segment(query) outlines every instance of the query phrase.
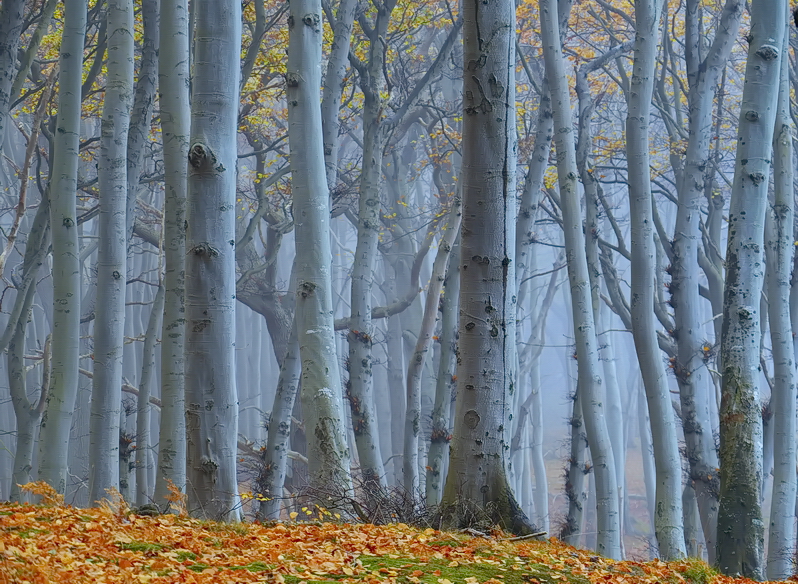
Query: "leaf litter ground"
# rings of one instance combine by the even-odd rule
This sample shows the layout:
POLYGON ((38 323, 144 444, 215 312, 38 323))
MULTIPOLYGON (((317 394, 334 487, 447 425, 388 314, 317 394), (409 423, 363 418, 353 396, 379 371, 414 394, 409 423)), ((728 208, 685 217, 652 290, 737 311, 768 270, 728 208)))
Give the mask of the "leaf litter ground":
POLYGON ((0 584, 181 582, 204 583, 235 583, 264 582, 280 584, 534 584, 663 583, 728 584, 748 581, 719 576, 700 561, 665 562, 613 562, 555 541, 510 541, 503 533, 487 538, 458 533, 415 529, 402 524, 380 526, 331 522, 288 523, 269 526, 247 523, 229 524, 201 521, 177 515, 138 516, 122 505, 79 510, 51 499, 44 505, 0 504, 0 584))

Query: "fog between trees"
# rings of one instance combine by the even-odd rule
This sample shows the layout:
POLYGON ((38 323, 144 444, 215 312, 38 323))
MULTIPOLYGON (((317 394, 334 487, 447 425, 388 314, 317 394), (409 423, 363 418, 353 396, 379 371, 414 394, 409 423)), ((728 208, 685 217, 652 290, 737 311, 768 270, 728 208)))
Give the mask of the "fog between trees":
POLYGON ((794 272, 796 34, 786 1, 610 0, 452 3, 385 0, 258 2, 223 0, 1 0, 0 13, 0 173, 2 248, 0 427, 0 498, 24 500, 19 484, 42 479, 79 506, 94 505, 117 489, 130 503, 169 512, 170 489, 184 492, 192 515, 223 520, 281 520, 310 504, 324 505, 350 521, 412 521, 447 528, 499 526, 519 534, 545 533, 613 558, 702 556, 725 573, 780 580, 794 574, 796 548, 796 343, 798 292, 794 272))

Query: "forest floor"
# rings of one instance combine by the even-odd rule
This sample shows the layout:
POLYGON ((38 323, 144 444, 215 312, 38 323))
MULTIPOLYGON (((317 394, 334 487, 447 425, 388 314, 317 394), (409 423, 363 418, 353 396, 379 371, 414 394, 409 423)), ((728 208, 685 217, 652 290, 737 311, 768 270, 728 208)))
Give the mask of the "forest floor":
POLYGON ((192 519, 181 515, 139 516, 122 504, 89 509, 72 508, 49 496, 42 505, 0 504, 0 584, 179 582, 234 583, 265 582, 279 584, 612 584, 728 584, 748 581, 719 576, 700 560, 676 562, 614 562, 555 541, 516 541, 500 531, 484 537, 464 533, 414 529, 402 524, 380 526, 338 523, 326 509, 306 510, 304 522, 295 513, 292 522, 268 526, 249 523, 226 524, 192 519))

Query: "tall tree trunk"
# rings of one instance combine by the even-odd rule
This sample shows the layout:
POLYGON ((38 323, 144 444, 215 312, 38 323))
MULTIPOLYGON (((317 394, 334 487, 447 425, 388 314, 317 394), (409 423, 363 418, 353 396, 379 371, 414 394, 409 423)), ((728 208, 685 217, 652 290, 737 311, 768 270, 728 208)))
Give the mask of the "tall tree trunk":
POLYGON ((515 390, 515 355, 510 346, 515 344, 516 293, 515 278, 516 162, 515 103, 515 5, 511 0, 502 0, 492 3, 467 3, 463 4, 464 100, 462 163, 463 222, 461 239, 460 352, 454 432, 450 447, 450 467, 444 490, 442 504, 451 524, 463 519, 450 511, 458 501, 491 511, 493 521, 514 532, 528 532, 532 527, 516 502, 507 478, 505 446, 509 440, 508 406, 515 390))
MULTIPOLYGON (((78 379, 80 299, 80 266, 76 212, 76 199, 80 125, 82 64, 87 12, 87 0, 66 0, 64 7, 65 18, 61 41, 58 115, 54 140, 55 151, 52 164, 51 203, 50 207, 53 256, 53 319, 51 387, 39 437, 39 478, 63 493, 66 487, 67 457, 71 424, 77 393, 78 379)), ((114 443, 118 442, 118 436, 114 436, 114 443)))
POLYGON ((348 335, 349 353, 349 379, 346 394, 350 407, 357 451, 364 485, 367 490, 376 486, 385 486, 385 472, 380 450, 373 394, 372 352, 374 329, 372 318, 373 299, 372 292, 380 225, 380 188, 382 177, 382 161, 385 136, 381 125, 382 113, 383 67, 384 51, 381 39, 385 38, 391 13, 396 4, 396 0, 389 0, 377 6, 374 28, 370 30, 370 42, 367 64, 360 63, 360 86, 363 93, 363 161, 359 187, 358 231, 351 285, 351 323, 348 335))
POLYGON ((236 470, 238 420, 238 403, 235 382, 235 225, 237 142, 241 37, 241 3, 234 0, 197 0, 191 130, 187 207, 186 272, 186 380, 187 476, 190 510, 197 515, 222 520, 238 520, 240 515, 236 470))
POLYGON ((102 243, 98 249, 96 318, 94 322, 94 371, 91 403, 89 469, 89 499, 92 504, 106 497, 108 490, 119 486, 119 420, 121 408, 121 393, 127 270, 127 229, 126 225, 127 177, 127 138, 133 98, 134 51, 133 32, 133 0, 109 0, 106 13, 107 31, 108 71, 102 117, 102 129, 98 170, 100 200, 99 223, 99 239, 102 243))
POLYGON ((650 170, 649 135, 650 111, 653 93, 660 17, 662 4, 659 0, 635 0, 636 34, 633 71, 626 124, 626 147, 628 166, 631 227, 631 306, 632 330, 650 414, 657 482, 654 526, 660 557, 667 560, 682 558, 686 554, 682 519, 681 461, 678 448, 676 423, 664 366, 657 339, 654 310, 656 278, 655 269, 655 249, 650 170))
POLYGON ((188 65, 189 39, 187 0, 161 0, 159 65, 160 117, 164 147, 164 167, 165 181, 163 241, 165 267, 164 276, 164 310, 161 340, 161 408, 158 457, 154 501, 164 509, 168 504, 169 482, 182 492, 186 491, 185 385, 184 356, 185 332, 185 223, 187 180, 187 164, 190 118, 188 83, 189 75, 188 65))
POLYGON ((558 178, 571 292, 578 365, 578 389, 596 480, 597 521, 598 525, 597 551, 604 556, 617 559, 620 555, 620 527, 615 464, 605 418, 595 329, 577 182, 577 169, 569 93, 563 58, 559 39, 558 6, 551 0, 541 3, 541 30, 544 47, 544 59, 552 97, 555 132, 555 144, 558 161, 558 178))
POLYGON ((784 0, 765 0, 752 4, 748 58, 739 121, 737 155, 730 208, 721 356, 723 380, 720 419, 720 445, 721 483, 717 546, 717 562, 722 572, 761 580, 764 575, 764 528, 760 498, 762 475, 762 426, 760 396, 760 303, 764 273, 764 221, 776 110, 787 5, 784 0))
MULTIPOLYGON (((789 578, 793 574, 796 543, 796 535, 794 530, 796 497, 796 398, 796 378, 793 333, 790 317, 790 297, 794 250, 792 231, 794 226, 793 149, 794 129, 789 110, 790 96, 788 59, 783 57, 781 64, 778 105, 774 136, 774 202, 766 216, 766 237, 767 283, 771 340, 773 355, 773 384, 770 407, 773 412, 774 440, 773 486, 766 574, 769 580, 781 580, 789 578)), ((789 25, 785 32, 783 55, 788 53, 789 25)))
POLYGON ((329 201, 322 136, 322 119, 318 97, 321 86, 322 19, 321 0, 290 0, 288 21, 289 33, 288 61, 286 77, 287 87, 290 155, 296 246, 295 266, 296 288, 295 323, 302 367, 300 391, 308 441, 309 480, 311 488, 329 492, 347 492, 351 489, 350 456, 343 421, 343 406, 335 339, 331 281, 332 257, 330 246, 329 201))
POLYGON ((714 386, 707 360, 707 342, 702 333, 702 302, 699 295, 699 257, 702 215, 700 205, 704 192, 704 178, 710 154, 713 97, 721 74, 737 36, 742 10, 742 0, 727 0, 711 46, 702 62, 698 43, 703 43, 699 26, 702 11, 699 0, 688 0, 686 16, 686 58, 688 85, 689 123, 690 130, 684 162, 683 179, 678 190, 678 203, 674 232, 670 290, 676 328, 679 332, 677 338, 677 361, 674 369, 679 386, 683 429, 690 475, 699 509, 710 562, 714 564, 719 486, 717 453, 710 420, 710 400, 714 398, 714 386))

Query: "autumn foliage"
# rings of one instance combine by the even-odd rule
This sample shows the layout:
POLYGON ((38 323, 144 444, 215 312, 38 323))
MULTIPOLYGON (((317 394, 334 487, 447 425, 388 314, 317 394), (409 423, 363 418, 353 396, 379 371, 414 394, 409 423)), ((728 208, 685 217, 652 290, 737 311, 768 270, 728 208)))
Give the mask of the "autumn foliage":
POLYGON ((78 509, 66 505, 46 487, 31 485, 27 488, 42 497, 43 504, 0 504, 0 584, 171 582, 221 583, 270 582, 281 584, 304 584, 313 582, 439 584, 523 584, 672 583, 723 584, 748 581, 719 576, 700 561, 667 562, 614 562, 565 545, 553 539, 547 542, 512 539, 499 532, 483 537, 468 534, 415 529, 403 524, 379 526, 318 521, 271 525, 214 523, 172 514, 152 517, 136 515, 119 498, 98 508, 78 509))

